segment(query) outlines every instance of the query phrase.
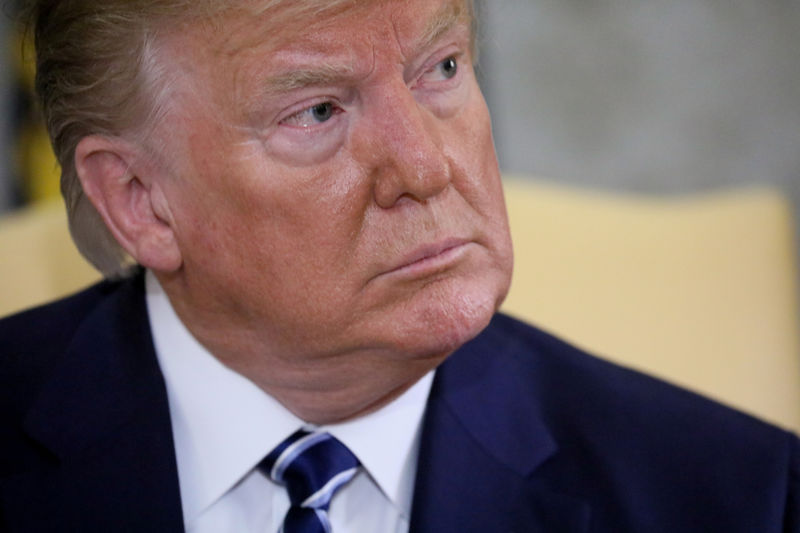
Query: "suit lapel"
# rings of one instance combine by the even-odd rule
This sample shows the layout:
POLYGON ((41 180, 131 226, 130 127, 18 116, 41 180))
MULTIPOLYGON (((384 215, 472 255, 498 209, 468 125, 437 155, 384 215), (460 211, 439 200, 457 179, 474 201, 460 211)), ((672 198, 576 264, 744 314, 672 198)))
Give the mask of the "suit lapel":
POLYGON ((411 533, 519 532, 576 533, 586 531, 589 519, 589 506, 578 499, 552 491, 536 474, 538 467, 557 452, 557 445, 538 413, 538 403, 525 380, 512 344, 491 326, 477 338, 452 355, 438 370, 427 408, 423 429, 411 521, 411 533))
POLYGON ((52 461, 40 470, 17 476, 10 485, 6 521, 24 531, 80 530, 105 531, 183 531, 179 490, 166 391, 153 348, 143 294, 142 281, 140 277, 124 283, 89 314, 77 332, 65 356, 38 398, 26 421, 26 429, 31 437, 52 454, 52 461))

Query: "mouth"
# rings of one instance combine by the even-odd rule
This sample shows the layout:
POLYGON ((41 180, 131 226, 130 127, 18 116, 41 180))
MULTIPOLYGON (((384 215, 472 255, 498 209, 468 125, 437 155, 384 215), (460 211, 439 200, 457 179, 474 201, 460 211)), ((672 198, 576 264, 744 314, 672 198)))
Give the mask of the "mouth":
POLYGON ((403 257, 396 266, 384 272, 384 275, 394 275, 411 278, 422 277, 441 272, 450 268, 461 259, 471 245, 471 241, 460 239, 447 239, 442 241, 422 246, 403 257))

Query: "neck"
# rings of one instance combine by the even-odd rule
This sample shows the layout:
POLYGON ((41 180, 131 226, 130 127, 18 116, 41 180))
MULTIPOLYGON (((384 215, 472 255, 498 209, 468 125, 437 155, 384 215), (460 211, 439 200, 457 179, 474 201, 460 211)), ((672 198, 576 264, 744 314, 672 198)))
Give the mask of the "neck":
POLYGON ((244 355, 235 357, 217 356, 226 366, 246 377, 304 421, 319 425, 338 423, 353 419, 377 410, 396 399, 441 362, 445 356, 419 360, 411 364, 406 360, 391 361, 390 356, 386 357, 373 353, 358 354, 343 354, 305 364, 244 355))
POLYGON ((195 339, 223 364, 248 379, 301 419, 312 424, 321 425, 344 422, 377 410, 394 400, 444 360, 448 353, 409 357, 386 349, 362 349, 328 352, 293 351, 283 347, 277 348, 258 333, 268 328, 233 322, 217 308, 212 309, 185 298, 176 281, 158 276, 158 280, 177 316, 195 339))

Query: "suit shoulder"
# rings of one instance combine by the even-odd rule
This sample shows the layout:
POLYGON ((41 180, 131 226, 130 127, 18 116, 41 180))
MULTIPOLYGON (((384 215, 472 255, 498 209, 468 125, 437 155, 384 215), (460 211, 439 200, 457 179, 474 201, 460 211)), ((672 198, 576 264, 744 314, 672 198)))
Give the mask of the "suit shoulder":
POLYGON ((38 345, 51 346, 59 344, 59 337, 64 334, 68 334, 76 328, 86 314, 98 304, 104 297, 115 289, 119 282, 102 281, 68 297, 0 318, 0 353, 8 353, 18 350, 33 349, 38 345))
POLYGON ((560 491, 573 492, 597 503, 597 513, 609 519, 610 523, 640 523, 633 531, 663 531, 656 524, 681 524, 668 531, 767 531, 764 524, 785 524, 788 532, 800 527, 800 440, 791 433, 692 392, 588 354, 548 334, 510 318, 498 316, 490 327, 495 343, 503 344, 504 363, 514 368, 529 399, 533 417, 543 418, 560 451, 543 467, 544 474, 560 491), (635 510, 618 503, 634 501, 642 509, 648 509, 648 517, 636 516, 635 510), (639 520, 656 518, 649 526, 639 520), (686 520, 695 525, 689 529, 686 520))
POLYGON ((681 439, 684 444, 716 443, 729 449, 734 441, 733 448, 769 449, 778 441, 786 442, 788 433, 756 418, 696 393, 643 373, 594 356, 536 328, 500 314, 492 323, 498 339, 503 339, 506 349, 529 384, 544 414, 550 413, 552 427, 561 427, 564 420, 578 418, 587 429, 610 437, 610 445, 618 447, 624 432, 636 433, 640 436, 662 434, 671 430, 671 438, 659 440, 669 445, 681 439))
POLYGON ((131 280, 103 281, 68 297, 0 319, 0 396, 5 402, 11 401, 15 402, 33 393, 67 349, 84 320, 100 306, 109 297, 131 280))

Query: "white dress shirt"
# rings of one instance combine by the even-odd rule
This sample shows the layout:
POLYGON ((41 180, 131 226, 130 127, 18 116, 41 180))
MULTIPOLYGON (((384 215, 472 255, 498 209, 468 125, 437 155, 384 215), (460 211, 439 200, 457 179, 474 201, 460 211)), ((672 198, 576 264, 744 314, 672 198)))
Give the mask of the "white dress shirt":
MULTIPOLYGON (((247 379, 223 365, 196 340, 180 321, 154 275, 149 271, 146 278, 147 306, 157 357, 166 382, 174 438, 184 520, 187 531, 193 533, 248 532, 273 533, 278 531, 290 504, 285 488, 273 482, 255 467, 274 447, 300 427, 312 428, 247 379)), ((350 483, 338 491, 333 498, 329 515, 335 533, 404 533, 408 531, 421 423, 433 376, 431 372, 400 397, 378 411, 348 422, 324 427, 358 457, 363 467, 350 483)))

